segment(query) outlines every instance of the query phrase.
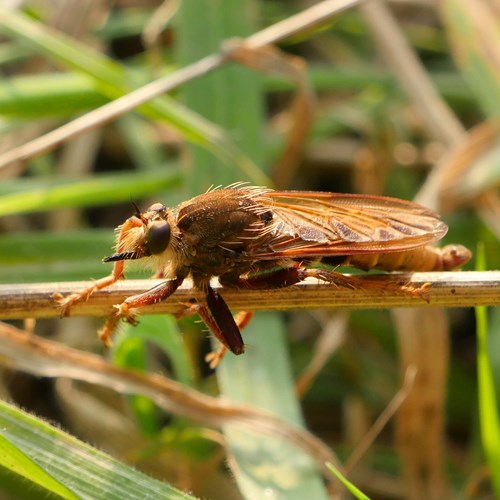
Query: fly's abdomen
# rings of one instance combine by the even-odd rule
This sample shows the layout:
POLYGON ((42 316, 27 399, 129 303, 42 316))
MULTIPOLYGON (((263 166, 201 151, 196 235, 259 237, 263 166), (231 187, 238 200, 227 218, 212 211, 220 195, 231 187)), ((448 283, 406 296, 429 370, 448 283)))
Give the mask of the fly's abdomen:
POLYGON ((460 267, 470 260, 472 254, 468 249, 461 245, 449 245, 442 248, 437 248, 429 246, 425 246, 401 252, 391 252, 380 254, 351 255, 344 260, 343 264, 348 265, 367 270, 376 268, 387 271, 413 271, 417 272, 440 271, 449 271, 460 267))

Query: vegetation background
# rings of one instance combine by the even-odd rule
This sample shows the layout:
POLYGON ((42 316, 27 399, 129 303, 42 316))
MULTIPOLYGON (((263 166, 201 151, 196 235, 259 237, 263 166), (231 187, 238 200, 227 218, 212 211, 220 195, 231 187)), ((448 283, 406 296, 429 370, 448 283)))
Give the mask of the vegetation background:
MULTIPOLYGON (((95 279, 110 272, 101 261, 113 245, 113 229, 132 214, 131 200, 143 207, 156 200, 171 206, 213 187, 239 181, 282 188, 384 194, 420 201, 441 211, 450 229, 445 241, 465 244, 474 251, 480 241, 488 270, 500 268, 499 215, 500 8, 494 0, 327 2, 234 0, 164 1, 30 0, 0 4, 0 283, 6 285, 95 279), (276 31, 250 37, 254 45, 233 63, 216 57, 209 75, 183 73, 182 84, 111 120, 94 113, 89 131, 63 140, 63 125, 124 95, 157 79, 166 80, 207 55, 230 50, 221 42, 249 36, 276 23, 276 31), (259 40, 271 40, 279 50, 261 49, 259 40), (289 33, 286 22, 295 20, 298 27, 289 33), (311 23, 311 17, 323 13, 322 23, 311 23)), ((486 338, 485 310, 477 323, 472 309, 391 311, 375 308, 356 312, 304 311, 258 313, 244 332, 249 352, 239 357, 227 356, 215 374, 202 361, 211 348, 204 326, 189 318, 178 323, 168 316, 143 316, 138 328, 124 327, 110 351, 104 351, 95 334, 102 320, 93 318, 44 319, 1 326, 0 335, 8 334, 12 325, 40 336, 40 349, 2 340, 0 394, 5 402, 0 405, 0 497, 5 498, 160 498, 327 498, 338 485, 320 464, 327 454, 354 484, 373 498, 491 498, 500 496, 500 448, 494 386, 498 387, 500 314, 492 309, 486 338), (137 382, 86 355, 95 352, 118 367, 145 371, 141 396, 131 396, 137 382), (290 424, 282 426, 239 403, 268 410, 290 424), (161 383, 164 400, 146 391, 161 383), (53 428, 17 407, 55 424, 53 428), (83 445, 59 429, 95 446, 83 445)), ((148 276, 139 268, 129 276, 148 276)))

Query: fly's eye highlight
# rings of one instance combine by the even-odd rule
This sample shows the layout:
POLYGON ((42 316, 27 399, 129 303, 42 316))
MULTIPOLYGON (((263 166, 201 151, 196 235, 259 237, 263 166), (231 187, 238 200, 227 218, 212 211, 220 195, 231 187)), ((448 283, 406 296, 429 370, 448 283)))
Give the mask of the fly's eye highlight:
POLYGON ((146 236, 145 245, 150 254, 159 254, 166 249, 170 239, 171 230, 169 224, 165 221, 154 221, 147 229, 146 236))

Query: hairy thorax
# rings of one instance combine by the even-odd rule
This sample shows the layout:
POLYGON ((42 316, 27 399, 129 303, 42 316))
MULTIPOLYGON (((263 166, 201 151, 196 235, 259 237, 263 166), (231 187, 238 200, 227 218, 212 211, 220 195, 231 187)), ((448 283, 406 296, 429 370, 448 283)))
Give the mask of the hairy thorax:
POLYGON ((255 247, 264 245, 266 238, 266 227, 272 222, 272 215, 269 210, 265 210, 251 197, 234 196, 234 190, 219 190, 214 192, 209 192, 196 198, 196 202, 180 206, 177 215, 177 226, 179 230, 179 245, 186 260, 184 264, 192 270, 193 275, 218 276, 225 273, 237 270, 242 273, 248 270, 250 262, 247 256, 255 247))

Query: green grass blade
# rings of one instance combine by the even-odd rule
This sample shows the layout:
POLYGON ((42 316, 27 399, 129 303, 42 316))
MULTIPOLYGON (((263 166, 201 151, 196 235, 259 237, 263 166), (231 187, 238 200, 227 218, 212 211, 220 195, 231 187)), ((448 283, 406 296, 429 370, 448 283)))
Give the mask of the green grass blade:
POLYGON ((453 0, 447 0, 441 3, 441 10, 451 44, 454 50, 455 57, 476 98, 487 116, 495 117, 500 115, 500 69, 496 52, 500 42, 500 36, 498 32, 498 26, 494 21, 494 7, 486 3, 478 5, 474 2, 468 2, 453 0), (480 20, 484 16, 484 25, 480 20))
POLYGON ((0 240, 0 283, 21 283, 59 281, 82 280, 104 276, 111 271, 111 265, 102 263, 102 258, 111 253, 113 244, 113 232, 109 230, 82 230, 57 233, 31 232, 27 233, 5 234, 0 240))
MULTIPOLYGON (((500 421, 493 373, 489 349, 487 307, 481 306, 475 308, 476 318, 477 345, 478 385, 479 411, 481 438, 484 452, 490 470, 492 483, 496 498, 500 498, 500 455, 500 421)), ((478 248, 476 255, 476 270, 486 270, 484 249, 478 248)), ((500 331, 494 333, 499 336, 500 331)))
MULTIPOLYGON (((113 346, 113 362, 118 366, 143 371, 147 370, 147 344, 154 344, 164 352, 170 361, 174 378, 186 385, 192 386, 194 381, 194 374, 186 344, 183 342, 182 335, 175 319, 168 315, 142 315, 139 320, 139 325, 133 326, 128 324, 121 328, 120 333, 115 339, 113 346)), ((151 436, 157 435, 159 430, 158 415, 158 410, 155 404, 147 398, 139 395, 129 398, 132 411, 143 432, 151 436)))
MULTIPOLYGON (((293 378, 290 372, 282 317, 278 314, 270 313, 255 316, 243 333, 248 346, 245 355, 236 357, 228 353, 216 371, 223 397, 268 409, 285 420, 301 425, 300 406, 295 397, 293 378)), ((244 497, 251 498, 264 498, 274 495, 286 498, 327 498, 321 476, 308 457, 283 440, 255 434, 232 426, 224 430, 236 466, 232 471, 244 497)), ((208 118, 234 132, 239 147, 258 165, 264 165, 265 149, 262 145, 264 128, 262 78, 242 66, 223 69, 191 84, 183 90, 182 95, 188 105, 208 118)), ((183 2, 178 17, 178 48, 182 65, 195 60, 218 47, 222 40, 236 36, 242 37, 254 29, 252 15, 256 6, 252 0, 229 0, 220 4, 218 9, 213 8, 210 1, 183 2), (199 16, 201 10, 207 15, 199 16)), ((186 183, 192 195, 205 191, 211 185, 226 185, 232 182, 245 180, 238 171, 230 171, 214 163, 206 152, 193 147, 191 171, 186 183)))
MULTIPOLYGON (((130 92, 145 83, 141 73, 128 69, 115 61, 62 33, 52 31, 17 11, 11 11, 0 7, 0 31, 49 58, 91 76, 102 93, 110 99, 114 99, 130 92)), ((211 151, 226 162, 235 164, 253 175, 259 174, 248 159, 227 138, 223 131, 199 115, 183 106, 166 94, 138 107, 137 111, 151 119, 165 121, 178 130, 186 139, 211 151)))
MULTIPOLYGON (((191 147, 193 170, 189 178, 190 194, 194 195, 203 192, 211 185, 227 185, 233 182, 250 180, 258 184, 270 184, 267 176, 260 170, 256 170, 255 165, 262 165, 265 157, 262 145, 265 138, 263 133, 264 113, 261 100, 262 78, 246 69, 233 66, 226 66, 218 71, 192 82, 182 89, 181 96, 187 106, 230 131, 236 144, 248 157, 241 157, 239 162, 245 164, 241 171, 230 169, 213 158, 210 152, 195 146, 191 147)), ((219 50, 220 44, 224 39, 249 33, 248 24, 251 20, 251 2, 225 2, 225 9, 215 9, 208 3, 187 2, 182 5, 177 17, 179 24, 177 50, 179 64, 183 66, 202 58, 211 52, 219 50), (203 16, 199 16, 200 10, 207 14, 203 16)))
POLYGON ((366 495, 347 479, 341 472, 337 470, 333 464, 327 463, 328 468, 344 485, 349 492, 356 498, 360 500, 369 500, 369 497, 366 495))
POLYGON ((55 479, 36 463, 23 453, 7 439, 3 435, 0 429, 0 469, 3 469, 0 477, 2 477, 4 471, 11 475, 4 477, 0 487, 0 493, 20 494, 17 490, 18 486, 18 482, 31 483, 31 485, 39 487, 43 492, 44 496, 51 493, 61 498, 70 499, 70 500, 80 498, 61 483, 55 479))
POLYGON ((481 435, 484 452, 491 472, 491 478, 496 497, 500 499, 500 475, 496 472, 500 470, 500 422, 494 382, 489 357, 487 342, 488 330, 487 311, 487 307, 475 307, 476 314, 478 345, 478 374, 479 396, 480 419, 481 435))
MULTIPOLYGON (((50 492, 60 482, 62 494, 68 488, 75 496, 66 494, 65 498, 79 498, 92 500, 102 498, 121 500, 166 498, 171 499, 184 499, 193 498, 157 480, 152 479, 58 429, 12 406, 0 401, 0 435, 46 473, 37 477, 39 483, 46 484, 50 492), (51 483, 45 476, 49 474, 55 481, 51 483)), ((23 470, 21 460, 16 454, 16 462, 7 466, 15 473, 26 470, 27 463, 23 470)), ((30 480, 36 472, 33 468, 25 478, 30 480)))
POLYGON ((125 201, 136 200, 175 186, 181 183, 181 174, 176 170, 159 169, 154 171, 128 173, 95 175, 91 178, 69 179, 53 178, 42 181, 36 180, 4 182, 0 189, 0 193, 13 193, 0 195, 0 216, 58 209, 72 207, 87 207, 99 205, 106 205, 125 201))
POLYGON ((175 373, 175 379, 186 385, 193 385, 194 375, 187 350, 185 344, 182 339, 182 334, 174 318, 168 315, 144 315, 140 317, 138 326, 125 325, 114 344, 113 355, 115 360, 119 366, 129 366, 126 361, 125 356, 125 352, 130 350, 125 345, 130 341, 140 340, 141 342, 148 341, 158 346, 171 360, 173 372, 175 373))
POLYGON ((22 76, 9 79, 5 78, 0 81, 0 115, 7 117, 31 119, 36 118, 45 118, 55 116, 70 117, 76 114, 102 105, 109 101, 96 87, 94 80, 86 75, 75 73, 49 73, 49 74, 22 76))
MULTIPOLYGON (((303 425, 300 407, 296 398, 294 384, 286 346, 286 333, 281 317, 272 313, 261 313, 255 315, 243 333, 247 348, 245 354, 237 357, 228 354, 218 368, 218 378, 222 394, 231 400, 253 405, 269 411, 296 426, 303 425)), ((323 482, 311 458, 283 439, 259 435, 237 426, 226 426, 225 431, 230 449, 238 465, 235 477, 242 492, 249 498, 263 498, 267 495, 275 495, 280 498, 295 499, 313 498, 317 499, 326 498, 323 482)))

